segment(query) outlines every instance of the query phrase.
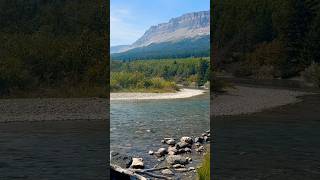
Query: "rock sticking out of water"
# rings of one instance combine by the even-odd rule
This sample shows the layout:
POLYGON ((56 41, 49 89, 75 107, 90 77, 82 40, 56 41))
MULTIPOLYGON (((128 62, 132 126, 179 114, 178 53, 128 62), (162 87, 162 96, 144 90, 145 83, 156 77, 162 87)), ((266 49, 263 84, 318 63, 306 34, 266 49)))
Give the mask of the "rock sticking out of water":
POLYGON ((167 148, 159 148, 157 152, 154 153, 157 157, 161 157, 168 153, 169 152, 165 149, 167 148))
POLYGON ((190 137, 184 136, 186 137, 182 137, 180 140, 180 142, 184 142, 188 144, 193 144, 193 139, 190 137))
POLYGON ((174 175, 174 174, 171 170, 167 169, 165 169, 160 172, 164 175, 174 175))
POLYGON ((188 160, 184 157, 180 155, 169 155, 166 159, 167 163, 171 165, 177 164, 181 164, 183 165, 188 164, 188 160))
POLYGON ((111 152, 111 163, 119 166, 123 168, 127 168, 130 167, 131 164, 133 160, 132 157, 127 155, 121 154, 117 152, 111 152))
POLYGON ((134 169, 143 169, 144 167, 144 163, 142 158, 133 158, 132 161, 132 163, 130 167, 134 169))

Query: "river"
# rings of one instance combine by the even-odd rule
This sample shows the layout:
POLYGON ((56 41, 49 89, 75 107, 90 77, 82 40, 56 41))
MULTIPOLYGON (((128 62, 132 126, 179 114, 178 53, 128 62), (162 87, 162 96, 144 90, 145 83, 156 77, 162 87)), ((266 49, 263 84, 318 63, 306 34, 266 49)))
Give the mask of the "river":
MULTIPOLYGON (((179 138, 183 136, 198 136, 210 128, 209 117, 209 93, 205 93, 204 95, 196 96, 191 98, 166 100, 150 100, 128 101, 111 101, 110 112, 111 121, 110 122, 111 131, 110 138, 110 146, 111 150, 138 157, 143 157, 147 168, 153 167, 157 162, 156 157, 148 155, 148 151, 151 150, 155 151, 162 146, 161 141, 164 137, 168 137, 179 138)), ((195 158, 192 165, 194 166, 200 163, 200 159, 195 158)))
MULTIPOLYGON (((289 179, 293 180, 308 179, 320 179, 320 94, 301 96, 302 101, 297 103, 274 108, 247 115, 227 116, 222 116, 212 117, 211 124, 215 134, 213 148, 214 178, 219 180, 240 179, 289 179)), ((277 85, 272 87, 291 89, 297 89, 297 87, 286 87, 277 85)), ((268 89, 273 86, 268 85, 268 89)))

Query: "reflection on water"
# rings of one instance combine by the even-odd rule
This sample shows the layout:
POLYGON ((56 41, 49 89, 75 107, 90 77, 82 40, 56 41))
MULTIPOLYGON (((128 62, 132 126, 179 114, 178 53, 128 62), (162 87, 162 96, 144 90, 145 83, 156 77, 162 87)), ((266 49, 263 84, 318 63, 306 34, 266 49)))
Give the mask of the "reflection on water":
POLYGON ((111 150, 143 157, 147 160, 147 165, 155 158, 146 156, 149 150, 157 150, 161 145, 160 141, 165 137, 172 137, 177 138, 183 136, 194 136, 199 135, 210 128, 209 123, 209 96, 207 92, 205 95, 185 99, 165 100, 126 101, 111 101, 111 120, 110 124, 111 128, 111 150))

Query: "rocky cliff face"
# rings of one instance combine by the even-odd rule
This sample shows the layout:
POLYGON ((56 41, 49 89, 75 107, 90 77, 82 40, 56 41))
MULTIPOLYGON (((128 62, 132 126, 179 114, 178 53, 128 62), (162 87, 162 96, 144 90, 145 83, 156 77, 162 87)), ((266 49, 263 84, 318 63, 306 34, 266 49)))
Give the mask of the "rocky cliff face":
POLYGON ((146 46, 152 43, 156 43, 180 40, 186 38, 191 38, 199 36, 208 35, 210 34, 210 11, 202 11, 200 12, 195 12, 186 14, 176 18, 171 19, 168 23, 163 23, 156 26, 152 26, 149 30, 147 30, 143 36, 134 43, 132 45, 133 48, 139 47, 146 46))
POLYGON ((122 50, 122 52, 128 50, 136 48, 141 47, 147 46, 153 43, 171 42, 178 41, 184 39, 196 38, 210 34, 210 11, 201 11, 199 12, 194 12, 186 14, 176 18, 172 18, 169 22, 159 24, 155 26, 151 26, 145 33, 144 35, 131 45, 126 48, 122 50))

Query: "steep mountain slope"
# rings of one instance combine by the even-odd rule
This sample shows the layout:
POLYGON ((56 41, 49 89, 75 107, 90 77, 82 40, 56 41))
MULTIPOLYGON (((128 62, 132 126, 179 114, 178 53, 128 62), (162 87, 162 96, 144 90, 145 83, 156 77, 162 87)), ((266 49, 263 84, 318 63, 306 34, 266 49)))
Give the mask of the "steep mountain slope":
POLYGON ((168 22, 159 24, 155 26, 151 26, 144 34, 144 35, 131 45, 129 46, 123 46, 111 47, 111 51, 113 59, 120 59, 124 60, 131 59, 137 59, 141 58, 148 59, 158 57, 166 57, 171 56, 175 57, 200 56, 205 54, 209 55, 209 51, 210 45, 209 41, 210 31, 210 11, 201 11, 185 14, 177 18, 173 18, 168 22))

